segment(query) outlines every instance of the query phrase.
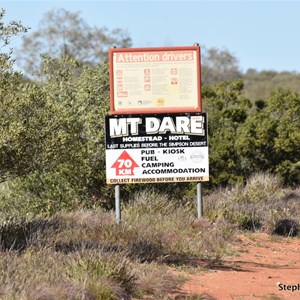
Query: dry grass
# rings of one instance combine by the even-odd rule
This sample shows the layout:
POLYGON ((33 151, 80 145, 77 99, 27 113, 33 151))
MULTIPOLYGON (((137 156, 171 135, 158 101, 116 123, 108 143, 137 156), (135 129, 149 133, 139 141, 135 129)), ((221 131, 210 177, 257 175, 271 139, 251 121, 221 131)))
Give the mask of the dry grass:
POLYGON ((299 205, 300 197, 299 190, 288 191, 281 188, 276 179, 259 174, 249 180, 245 188, 238 186, 230 190, 222 190, 204 198, 206 219, 197 219, 195 204, 181 199, 170 201, 167 196, 160 196, 148 191, 135 195, 128 204, 124 205, 122 211, 122 223, 117 226, 113 213, 101 210, 60 213, 50 218, 13 218, 3 221, 0 226, 0 299, 42 300, 59 299, 97 299, 106 300, 138 298, 167 299, 167 294, 177 289, 183 282, 169 272, 170 266, 178 268, 187 268, 198 267, 201 260, 212 264, 220 260, 227 251, 237 228, 256 230, 265 230, 276 234, 295 235, 298 231, 300 211, 299 205))
POLYGON ((50 218, 13 218, 2 223, 0 227, 1 252, 0 259, 0 299, 22 299, 26 300, 43 299, 126 299, 151 295, 157 299, 163 299, 163 295, 177 288, 182 282, 167 270, 170 264, 174 266, 189 265, 192 259, 205 259, 212 262, 219 259, 226 252, 228 240, 233 232, 221 223, 212 224, 206 221, 196 221, 194 216, 195 210, 188 205, 169 201, 167 197, 158 197, 150 192, 145 192, 134 197, 131 202, 123 208, 123 219, 120 225, 115 224, 113 212, 97 211, 80 211, 58 214, 50 218))
POLYGON ((237 226, 242 229, 253 230, 262 230, 271 234, 294 235, 298 235, 300 222, 300 208, 299 204, 300 198, 300 194, 299 190, 288 190, 281 187, 277 178, 271 175, 255 174, 248 181, 245 187, 237 186, 231 189, 221 190, 212 194, 205 199, 205 212, 207 217, 213 221, 219 220, 223 220, 237 226))

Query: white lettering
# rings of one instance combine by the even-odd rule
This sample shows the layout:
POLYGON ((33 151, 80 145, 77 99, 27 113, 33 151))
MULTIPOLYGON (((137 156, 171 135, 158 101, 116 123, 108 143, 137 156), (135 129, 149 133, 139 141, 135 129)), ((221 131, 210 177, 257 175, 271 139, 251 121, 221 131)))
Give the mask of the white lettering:
MULTIPOLYGON (((169 140, 189 140, 189 138, 184 138, 184 134, 204 135, 204 118, 201 116, 179 116, 174 118, 167 116, 161 119, 156 117, 145 117, 145 132, 147 135, 154 134, 164 134, 168 132, 172 134, 180 134, 183 136, 175 137, 170 137, 169 140)), ((109 118, 109 132, 111 137, 117 137, 124 136, 123 140, 125 143, 125 136, 133 141, 152 141, 158 138, 154 136, 149 139, 150 137, 142 136, 144 137, 131 137, 139 134, 139 127, 142 123, 142 118, 136 117, 134 118, 109 118)))
POLYGON ((176 131, 179 133, 184 133, 189 132, 189 124, 190 122, 188 117, 183 116, 181 117, 176 117, 176 131))
POLYGON ((193 134, 204 135, 203 124, 203 117, 195 116, 197 117, 193 116, 191 118, 191 133, 193 134))
POLYGON ((130 131, 132 135, 137 135, 138 133, 138 124, 141 124, 142 121, 141 118, 128 118, 127 121, 128 124, 130 124, 130 131))
POLYGON ((109 127, 111 137, 126 136, 130 133, 133 135, 137 135, 138 133, 138 124, 142 123, 141 118, 122 118, 118 119, 114 118, 110 118, 109 121, 110 129, 109 127), (129 132, 129 127, 130 127, 130 131, 129 132))
POLYGON ((163 134, 169 131, 170 133, 177 134, 187 134, 204 135, 204 130, 203 125, 204 119, 200 116, 191 117, 191 118, 185 116, 175 117, 175 124, 173 117, 164 117, 160 122, 160 119, 153 117, 146 118, 146 133, 149 134, 159 133, 163 134))
POLYGON ((166 133, 167 131, 174 132, 176 131, 175 126, 171 117, 166 117, 162 119, 161 125, 159 131, 159 133, 166 133))
POLYGON ((109 125, 110 135, 111 137, 115 137, 125 135, 127 135, 127 130, 126 119, 124 118, 122 119, 109 119, 109 125))
POLYGON ((146 133, 149 134, 157 133, 159 129, 160 123, 159 119, 158 119, 154 117, 148 117, 150 118, 146 118, 146 123, 145 125, 146 129, 146 133))

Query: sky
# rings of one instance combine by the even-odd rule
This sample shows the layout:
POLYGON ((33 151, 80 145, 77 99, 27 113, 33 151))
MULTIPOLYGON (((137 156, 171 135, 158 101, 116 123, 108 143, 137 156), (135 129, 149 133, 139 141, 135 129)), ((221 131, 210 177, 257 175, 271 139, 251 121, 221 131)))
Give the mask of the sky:
MULTIPOLYGON (((5 22, 12 20, 20 20, 23 25, 31 27, 31 31, 37 30, 44 14, 53 9, 63 8, 72 12, 79 12, 81 17, 91 26, 105 27, 109 29, 120 28, 127 31, 132 40, 134 48, 148 47, 187 46, 199 43, 202 49, 216 48, 228 51, 237 58, 241 71, 245 72, 250 68, 258 70, 291 71, 300 72, 300 1, 277 1, 273 0, 265 1, 248 1, 244 0, 224 1, 188 1, 154 1, 113 1, 42 1, 19 1, 12 0, 8 1, 0 1, 0 7, 6 10, 5 22)), ((14 41, 15 45, 20 44, 20 39, 14 41)))

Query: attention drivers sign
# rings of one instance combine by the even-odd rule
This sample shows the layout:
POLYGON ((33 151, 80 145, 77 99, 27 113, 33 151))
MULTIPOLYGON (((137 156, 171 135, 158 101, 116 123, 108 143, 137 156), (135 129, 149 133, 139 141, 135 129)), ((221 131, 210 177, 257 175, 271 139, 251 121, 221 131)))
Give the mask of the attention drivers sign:
POLYGON ((207 117, 205 113, 189 113, 191 114, 130 115, 106 116, 106 164, 107 184, 147 183, 162 182, 186 182, 191 181, 200 182, 209 180, 208 154, 207 131, 207 117))
POLYGON ((138 48, 112 48, 109 53, 110 75, 110 110, 112 114, 121 114, 177 112, 197 112, 201 111, 200 74, 200 46, 191 46, 189 47, 138 48))

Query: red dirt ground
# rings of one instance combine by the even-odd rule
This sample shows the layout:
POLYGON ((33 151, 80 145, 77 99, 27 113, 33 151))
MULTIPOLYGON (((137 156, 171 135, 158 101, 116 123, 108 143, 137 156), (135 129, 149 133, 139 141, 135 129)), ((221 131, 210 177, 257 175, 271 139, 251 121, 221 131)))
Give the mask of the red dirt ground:
POLYGON ((261 299, 268 300, 291 299, 293 300, 300 299, 300 238, 287 238, 275 236, 270 236, 264 233, 255 233, 251 234, 239 236, 235 249, 237 255, 224 257, 221 264, 204 271, 200 271, 195 274, 184 273, 183 275, 187 280, 180 290, 180 293, 173 299, 195 299, 240 300, 261 299), (292 291, 292 285, 296 286, 297 290, 292 291))

